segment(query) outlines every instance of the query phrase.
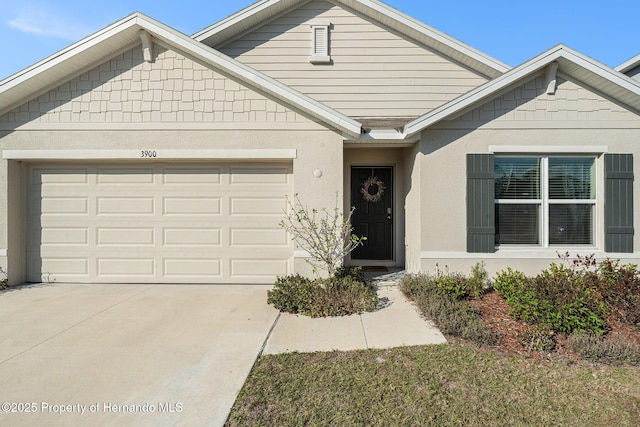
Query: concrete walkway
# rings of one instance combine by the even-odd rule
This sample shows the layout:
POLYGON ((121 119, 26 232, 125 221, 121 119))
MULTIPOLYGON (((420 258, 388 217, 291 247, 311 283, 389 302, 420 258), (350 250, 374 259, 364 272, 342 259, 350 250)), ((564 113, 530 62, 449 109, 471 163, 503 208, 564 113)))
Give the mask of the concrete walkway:
POLYGON ((421 317, 414 306, 404 296, 398 288, 398 281, 404 272, 394 272, 377 276, 373 280, 378 289, 378 296, 381 301, 380 308, 373 312, 334 318, 313 318, 285 313, 280 314, 267 340, 263 354, 274 354, 290 352, 308 352, 342 350, 340 351, 377 348, 388 348, 407 345, 441 344, 446 342, 445 338, 432 322, 421 317))

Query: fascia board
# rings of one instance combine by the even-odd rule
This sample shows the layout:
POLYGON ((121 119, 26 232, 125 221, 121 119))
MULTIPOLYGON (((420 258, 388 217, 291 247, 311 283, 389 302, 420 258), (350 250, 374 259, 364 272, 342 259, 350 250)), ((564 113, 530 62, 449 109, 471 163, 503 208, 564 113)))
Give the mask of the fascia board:
POLYGON ((28 80, 34 76, 54 67, 59 64, 81 52, 85 51, 112 37, 114 33, 123 31, 130 27, 134 26, 139 13, 136 12, 95 33, 32 65, 0 81, 0 94, 5 91, 22 83, 28 80))
POLYGON ((243 64, 210 47, 203 44, 155 20, 141 15, 138 20, 140 26, 166 42, 194 55, 231 75, 255 86, 282 100, 295 106, 352 136, 360 136, 362 127, 360 123, 334 110, 243 64))
POLYGON ((405 135, 411 136, 440 121, 476 104, 527 77, 542 71, 549 63, 562 59, 567 60, 581 67, 602 77, 625 89, 637 93, 640 97, 640 84, 632 79, 618 73, 612 69, 565 46, 559 45, 513 69, 509 72, 442 106, 407 124, 405 128, 405 135))
POLYGON ((638 66, 640 66, 640 54, 638 54, 614 68, 617 71, 621 73, 625 73, 638 66))
POLYGON ((238 24, 246 19, 250 16, 257 14, 276 4, 282 0, 262 0, 257 2, 256 2, 226 18, 195 33, 190 37, 195 40, 201 42, 214 35, 233 26, 238 24))

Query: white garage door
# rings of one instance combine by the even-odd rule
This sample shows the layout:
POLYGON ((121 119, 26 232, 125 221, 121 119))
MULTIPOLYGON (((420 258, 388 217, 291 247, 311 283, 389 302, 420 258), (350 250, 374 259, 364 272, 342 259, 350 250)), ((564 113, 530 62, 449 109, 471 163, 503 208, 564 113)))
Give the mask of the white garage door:
POLYGON ((286 234, 278 225, 286 205, 285 197, 293 192, 291 163, 271 163, 163 164, 37 164, 29 167, 27 239, 28 281, 126 283, 272 283, 276 276, 290 273, 293 247, 286 234))

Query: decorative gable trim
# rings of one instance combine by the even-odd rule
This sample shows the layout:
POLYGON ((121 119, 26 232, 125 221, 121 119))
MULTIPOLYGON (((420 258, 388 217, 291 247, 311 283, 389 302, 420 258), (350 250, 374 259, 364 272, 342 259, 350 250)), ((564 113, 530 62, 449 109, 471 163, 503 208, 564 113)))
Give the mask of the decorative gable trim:
POLYGON ((330 49, 330 38, 329 38, 331 23, 328 21, 323 20, 321 21, 314 21, 310 24, 312 36, 311 54, 308 60, 313 64, 331 64, 330 49))
POLYGON ((550 65, 555 69, 554 61, 558 63, 557 73, 561 72, 619 101, 628 107, 630 111, 640 114, 640 83, 618 72, 603 64, 585 56, 563 45, 558 45, 515 68, 501 76, 434 110, 405 125, 404 136, 412 136, 441 121, 446 120, 483 103, 522 82, 545 73, 550 65))

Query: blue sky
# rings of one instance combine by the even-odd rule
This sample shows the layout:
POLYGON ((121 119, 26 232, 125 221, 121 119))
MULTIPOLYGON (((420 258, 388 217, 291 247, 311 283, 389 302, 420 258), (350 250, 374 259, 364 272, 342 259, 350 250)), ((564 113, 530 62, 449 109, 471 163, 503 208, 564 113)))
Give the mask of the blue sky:
MULTIPOLYGON (((465 43, 513 67, 561 42, 593 58, 613 67, 640 53, 640 39, 638 32, 640 21, 640 0, 569 0, 559 1, 541 0, 533 1, 511 0, 450 0, 445 2, 429 0, 385 0, 386 3, 465 43)), ((0 48, 3 58, 0 62, 0 79, 7 77, 135 11, 140 11, 180 31, 189 35, 251 4, 255 0, 185 0, 175 1, 153 0, 116 0, 89 2, 85 0, 4 0, 0 12, 0 48)))

